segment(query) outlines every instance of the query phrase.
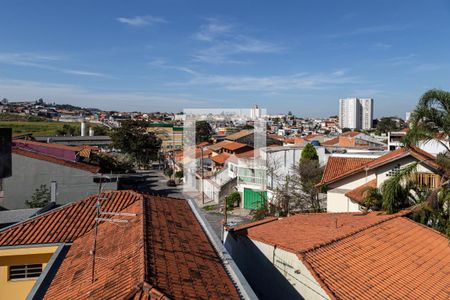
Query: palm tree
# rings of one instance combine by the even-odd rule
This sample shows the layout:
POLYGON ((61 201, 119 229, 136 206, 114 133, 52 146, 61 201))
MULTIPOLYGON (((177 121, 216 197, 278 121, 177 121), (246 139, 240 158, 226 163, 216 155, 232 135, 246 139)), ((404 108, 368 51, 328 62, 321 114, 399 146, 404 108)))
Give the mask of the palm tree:
POLYGON ((384 182, 381 189, 371 188, 366 191, 365 204, 368 209, 381 209, 389 213, 394 213, 404 208, 414 207, 412 218, 418 221, 444 233, 450 237, 450 148, 440 137, 448 138, 450 134, 450 92, 434 89, 426 92, 421 98, 412 116, 410 123, 410 129, 403 141, 404 145, 408 147, 433 140, 441 144, 446 151, 438 155, 437 162, 443 170, 443 179, 439 187, 433 190, 418 185, 414 175, 416 171, 418 163, 411 164, 400 170, 395 175, 384 182))
POLYGON ((372 210, 382 210, 390 214, 395 213, 403 209, 412 207, 422 203, 425 201, 428 188, 417 185, 415 178, 415 173, 419 163, 412 163, 401 169, 393 176, 384 182, 380 188, 368 188, 365 192, 364 206, 372 210))

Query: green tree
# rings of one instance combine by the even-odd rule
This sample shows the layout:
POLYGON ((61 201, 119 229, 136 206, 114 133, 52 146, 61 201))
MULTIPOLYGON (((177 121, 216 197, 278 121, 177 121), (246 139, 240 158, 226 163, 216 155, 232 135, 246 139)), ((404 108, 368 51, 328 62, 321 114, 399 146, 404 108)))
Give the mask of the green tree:
POLYGON ((241 200, 241 196, 240 196, 239 192, 233 192, 226 196, 225 199, 227 207, 227 209, 232 209, 237 205, 239 204, 241 200))
POLYGON ((378 122, 376 128, 376 132, 379 134, 384 133, 386 134, 390 132, 397 131, 398 131, 406 127, 406 125, 404 121, 396 117, 382 117, 378 122))
POLYGON ((112 147, 119 150, 128 155, 135 164, 139 167, 148 165, 152 160, 156 159, 162 142, 154 133, 147 131, 148 123, 144 121, 127 120, 127 121, 122 122, 120 127, 113 130, 111 134, 112 143, 112 147))
POLYGON ((312 144, 308 143, 309 144, 306 144, 302 151, 301 156, 301 160, 306 160, 304 159, 311 160, 318 160, 319 157, 315 148, 312 144))
POLYGON ((45 184, 41 184, 39 188, 37 188, 32 196, 31 200, 26 200, 26 205, 30 208, 37 208, 44 207, 49 203, 51 199, 51 195, 50 190, 45 184))
POLYGON ((202 142, 209 142, 212 137, 213 133, 213 130, 210 124, 206 121, 197 121, 196 124, 196 144, 198 144, 202 142))

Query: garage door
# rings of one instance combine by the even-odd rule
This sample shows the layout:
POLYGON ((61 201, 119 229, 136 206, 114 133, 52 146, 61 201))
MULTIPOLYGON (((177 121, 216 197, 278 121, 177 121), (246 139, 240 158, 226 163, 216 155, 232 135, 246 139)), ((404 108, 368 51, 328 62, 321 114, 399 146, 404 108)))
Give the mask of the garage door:
POLYGON ((249 209, 257 209, 261 207, 266 203, 267 199, 267 192, 265 191, 255 190, 247 188, 244 188, 244 208, 249 209))

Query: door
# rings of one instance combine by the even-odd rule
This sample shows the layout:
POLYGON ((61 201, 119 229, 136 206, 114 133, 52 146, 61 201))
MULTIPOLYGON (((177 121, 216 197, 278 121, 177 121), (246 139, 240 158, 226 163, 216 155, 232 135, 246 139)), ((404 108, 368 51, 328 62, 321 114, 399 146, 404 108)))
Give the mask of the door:
POLYGON ((249 209, 257 209, 263 206, 267 201, 267 191, 254 190, 249 188, 244 188, 244 208, 249 209))

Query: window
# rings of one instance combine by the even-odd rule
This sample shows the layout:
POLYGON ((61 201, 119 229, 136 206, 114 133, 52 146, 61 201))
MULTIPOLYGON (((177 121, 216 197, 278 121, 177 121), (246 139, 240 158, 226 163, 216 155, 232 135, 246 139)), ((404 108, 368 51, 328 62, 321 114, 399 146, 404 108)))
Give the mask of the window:
POLYGON ((39 277, 42 272, 42 264, 31 264, 29 265, 22 265, 10 266, 9 269, 9 280, 35 278, 39 277))
POLYGON ((440 184, 440 176, 436 174, 419 172, 417 173, 416 174, 416 181, 419 185, 423 187, 427 187, 432 189, 437 188, 440 184))
POLYGON ((400 168, 400 164, 397 164, 394 168, 390 170, 387 174, 388 177, 394 176, 399 172, 400 168))

